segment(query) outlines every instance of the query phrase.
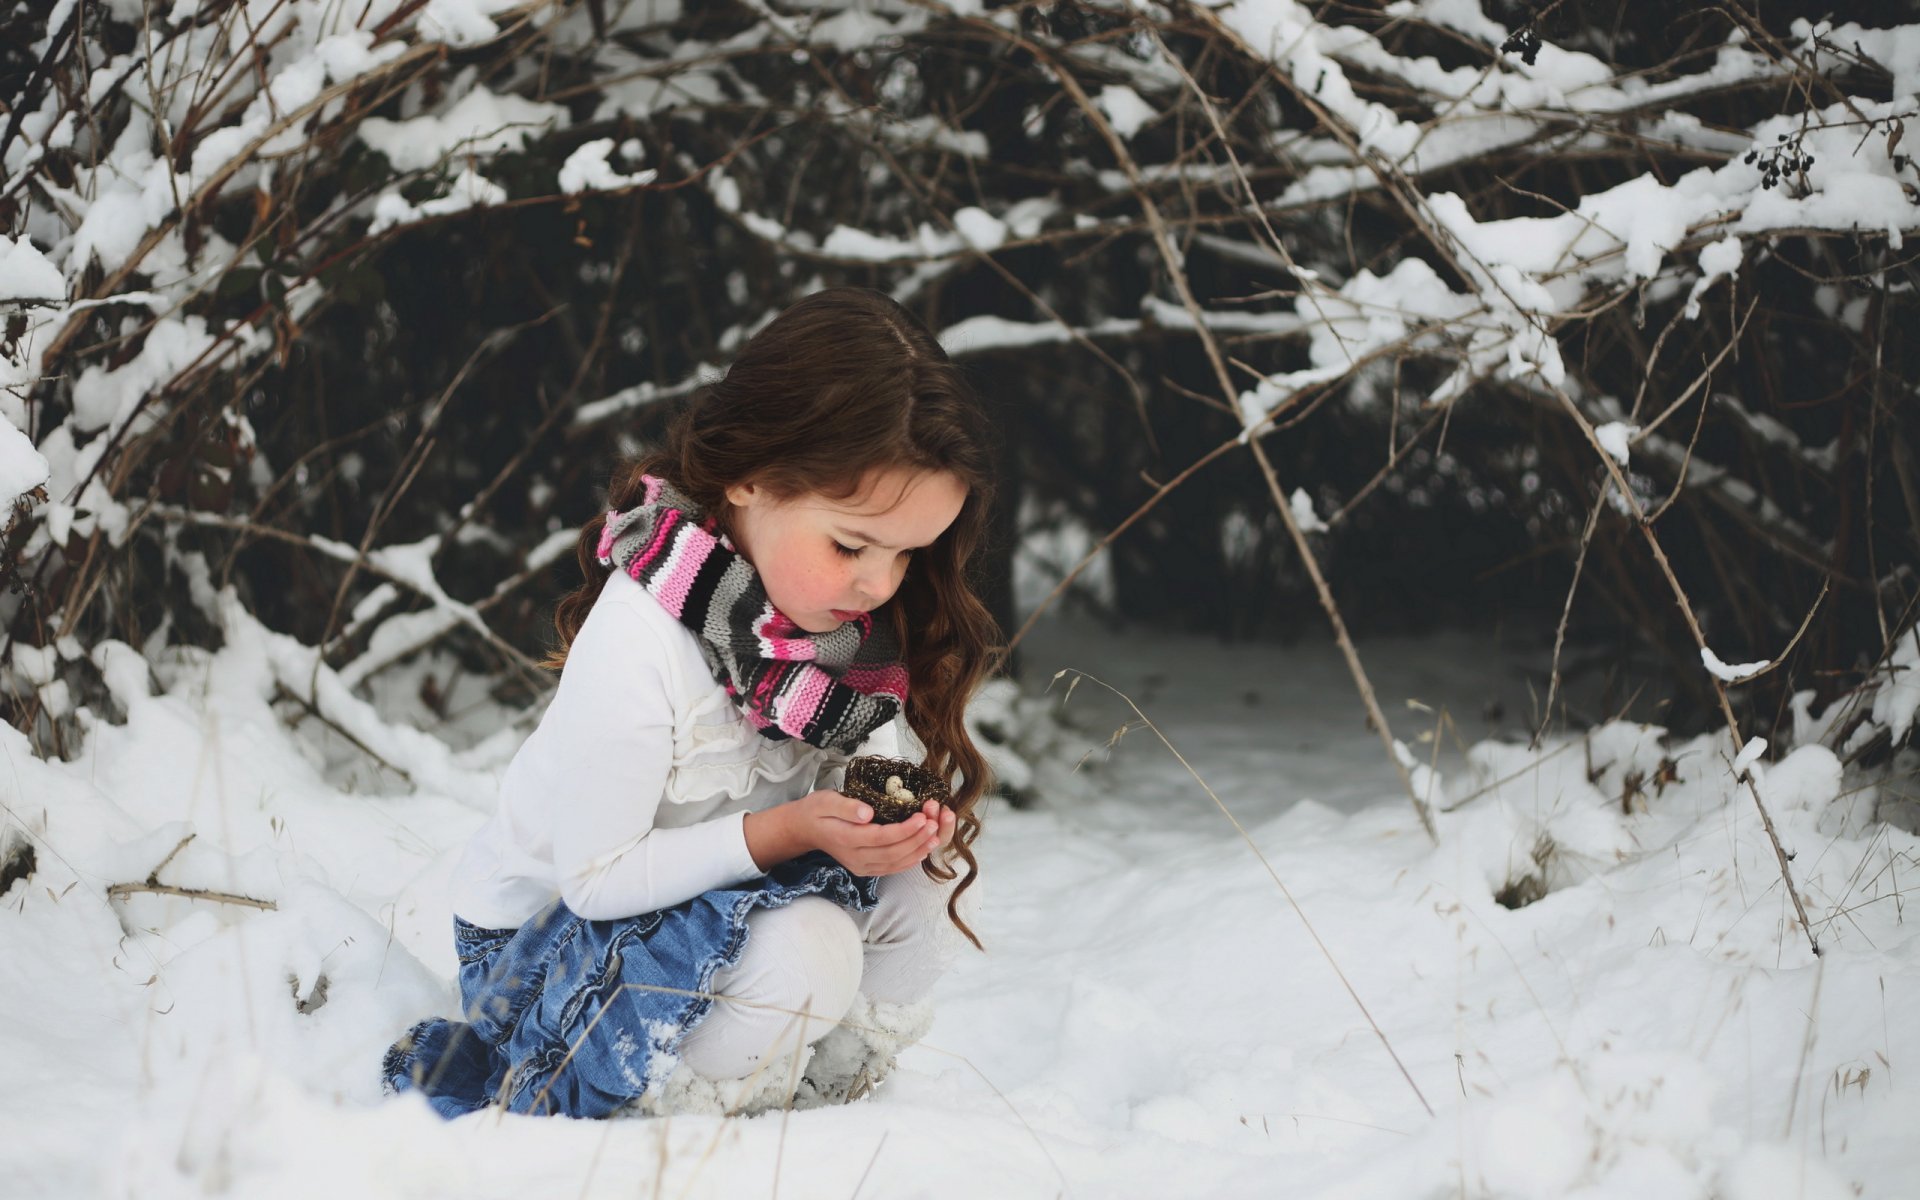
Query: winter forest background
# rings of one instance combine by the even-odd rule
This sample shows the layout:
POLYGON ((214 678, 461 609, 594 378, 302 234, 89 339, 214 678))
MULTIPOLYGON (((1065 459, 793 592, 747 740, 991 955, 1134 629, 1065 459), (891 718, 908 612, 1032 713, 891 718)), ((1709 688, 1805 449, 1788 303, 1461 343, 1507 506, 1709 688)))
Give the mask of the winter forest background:
POLYGON ((1158 3, 688 0, 28 0, 0 15, 0 494, 6 495, 0 897, 0 1168, 27 1195, 1547 1196, 1776 1198, 1915 1195, 1920 952, 1903 900, 1920 865, 1913 720, 1920 705, 1920 324, 1920 3, 1635 5, 1622 0, 1158 3), (999 531, 982 581, 1017 655, 975 708, 1002 782, 981 841, 988 949, 943 984, 940 1024, 875 1096, 846 1110, 633 1122, 438 1119, 378 1094, 378 1052, 415 1017, 453 1004, 442 876, 555 683, 538 665, 608 473, 785 303, 844 281, 882 288, 920 313, 976 381, 1007 438, 999 531))

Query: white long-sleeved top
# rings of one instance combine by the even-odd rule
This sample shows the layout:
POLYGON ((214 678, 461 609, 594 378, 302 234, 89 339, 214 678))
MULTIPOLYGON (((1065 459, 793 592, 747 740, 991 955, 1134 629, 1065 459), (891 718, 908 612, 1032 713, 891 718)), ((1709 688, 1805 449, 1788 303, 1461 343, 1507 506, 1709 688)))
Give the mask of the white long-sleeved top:
MULTIPOLYGON (((716 887, 738 884, 762 874, 746 847, 744 816, 837 784, 848 756, 793 739, 773 742, 756 733, 707 669, 695 636, 629 576, 614 572, 573 640, 557 688, 538 726, 508 764, 495 814, 471 839, 453 871, 450 905, 461 918, 485 928, 516 928, 558 896, 583 918, 614 919, 666 908, 716 887)), ((875 731, 858 753, 898 755, 898 730, 891 722, 875 731)))

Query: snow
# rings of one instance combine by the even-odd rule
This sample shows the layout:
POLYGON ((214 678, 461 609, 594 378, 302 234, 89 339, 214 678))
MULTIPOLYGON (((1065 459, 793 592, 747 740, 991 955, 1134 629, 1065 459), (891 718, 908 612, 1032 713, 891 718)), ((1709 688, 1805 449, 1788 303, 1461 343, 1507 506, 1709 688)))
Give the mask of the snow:
MULTIPOLYGON (((963 206, 952 212, 952 232, 931 222, 920 222, 911 239, 882 235, 844 224, 836 224, 816 248, 814 237, 803 230, 789 228, 744 206, 739 187, 720 167, 700 171, 710 195, 721 210, 735 216, 749 232, 781 247, 810 254, 823 253, 841 258, 874 263, 936 262, 975 250, 987 251, 999 248, 1009 238, 1028 238, 1037 234, 1046 219, 1059 210, 1059 200, 1044 196, 1029 197, 1009 205, 999 216, 977 206, 963 206)), ((908 300, 914 289, 910 282, 894 289, 897 299, 908 300)), ((691 160, 685 160, 691 172, 695 167, 691 160)))
MULTIPOLYGON (((657 170, 649 168, 635 173, 621 173, 614 170, 607 160, 614 148, 614 138, 602 138, 583 143, 566 160, 558 175, 558 185, 563 192, 576 193, 588 190, 609 190, 647 184, 657 177, 657 170)), ((621 152, 629 157, 637 157, 635 150, 640 144, 634 139, 629 139, 621 152)))
MULTIPOLYGON (((640 120, 685 104, 704 106, 723 104, 727 99, 725 84, 711 72, 684 70, 662 78, 643 76, 616 79, 603 87, 604 98, 597 107, 593 120, 597 122, 609 121, 623 114, 640 120)), ((630 56, 628 69, 654 71, 660 68, 659 60, 630 56)), ((679 45, 680 53, 699 52, 703 43, 690 42, 679 45)), ((611 68, 620 62, 618 53, 610 53, 600 60, 611 68)))
MULTIPOLYGON (((1011 573, 1016 605, 1025 612, 1039 607, 1060 580, 1092 551, 1100 536, 1058 502, 1044 502, 1032 494, 1022 495, 1019 521, 1024 532, 1012 558, 1011 573)), ((1104 550, 1094 556, 1075 579, 1073 590, 1099 604, 1112 604, 1115 592, 1111 554, 1104 550)))
POLYGON ((1256 54, 1267 55, 1315 100, 1346 121, 1358 137, 1360 146, 1396 158, 1412 149, 1420 135, 1416 123, 1402 120, 1382 104, 1361 99, 1354 91, 1343 70, 1330 55, 1348 34, 1319 24, 1305 7, 1290 0, 1242 0, 1220 9, 1220 20, 1248 43, 1256 54))
POLYGON ((0 417, 0 496, 9 502, 47 481, 51 473, 50 465, 25 434, 4 417, 0 417))
POLYGON ((938 338, 943 348, 951 355, 979 353, 987 350, 1065 342, 1072 339, 1072 329, 1057 322, 1017 322, 989 314, 965 318, 939 331, 938 338))
POLYGON ((1700 299, 1717 279, 1737 276, 1743 253, 1741 240, 1735 235, 1730 234, 1704 247, 1699 255, 1700 275, 1694 284, 1684 308, 1684 315, 1690 320, 1697 318, 1700 310, 1700 299))
POLYGON ((850 8, 833 16, 813 22, 808 30, 808 38, 811 43, 830 45, 846 53, 880 42, 883 38, 903 32, 896 24, 874 13, 856 8, 850 8))
POLYGON ((1007 224, 977 206, 964 206, 955 211, 953 218, 956 230, 972 247, 983 250, 997 248, 1007 239, 1009 231, 1007 224))
MULTIPOLYGON (((1360 641, 1383 706, 1434 790, 1440 845, 1423 835, 1331 643, 1314 637, 1284 648, 1043 623, 1022 648, 1030 698, 983 693, 980 716, 1029 738, 1052 709, 1074 723, 1038 762, 1041 808, 986 807, 980 932, 990 953, 965 955, 937 989, 935 1027, 873 1096, 853 1107, 731 1120, 690 1116, 600 1124, 485 1114, 445 1124, 415 1098, 380 1096, 378 1055, 411 1020, 454 1004, 445 884, 451 856, 491 805, 498 775, 537 715, 491 703, 482 680, 463 675, 442 724, 417 701, 424 673, 446 678, 453 660, 429 656, 366 679, 371 698, 323 690, 326 719, 367 742, 380 763, 273 695, 305 686, 313 653, 254 626, 229 591, 217 606, 229 641, 216 653, 175 648, 153 664, 118 642, 95 650, 126 723, 85 715, 86 743, 73 763, 43 760, 9 727, 6 823, 38 850, 34 874, 4 895, 0 1041, 13 1086, 0 1093, 0 1168, 12 1196, 673 1195, 1168 1196, 1383 1196, 1575 1196, 1593 1200, 1898 1194, 1911 1176, 1920 1098, 1892 1081, 1914 1052, 1899 1021, 1920 988, 1920 942, 1901 923, 1898 878, 1920 841, 1864 817, 1833 753, 1814 745, 1750 767, 1788 849, 1825 953, 1814 959, 1781 893, 1772 851, 1724 756, 1724 735, 1682 739, 1628 718, 1524 748, 1528 678, 1539 679, 1551 630, 1506 645, 1464 636, 1360 641), (1138 702, 1247 830, 1245 840, 1149 729, 1111 737, 1133 713, 1093 682, 1045 684, 1063 666, 1091 671, 1138 702), (271 904, 271 909, 110 887, 149 878, 271 904), (1509 910, 1493 894, 1532 874, 1541 898, 1509 910), (1308 932, 1309 923, 1380 1028, 1377 1036, 1308 932), (1445 710, 1471 745, 1431 739, 1445 710)), ((50 676, 51 651, 14 660, 21 683, 50 676)))
POLYGON ((508 197, 505 189, 482 176, 470 167, 463 167, 451 182, 446 194, 414 204, 408 201, 396 190, 384 191, 375 201, 373 218, 368 227, 369 234, 377 234, 391 227, 464 210, 469 208, 503 203, 508 197))
POLYGON ((973 249, 985 251, 999 248, 1010 232, 1007 224, 978 206, 965 206, 953 212, 954 232, 949 232, 929 222, 922 222, 913 241, 881 236, 843 224, 835 226, 821 243, 821 251, 832 256, 879 262, 905 259, 943 257, 973 249))
POLYGON ((471 45, 490 40, 499 34, 499 27, 489 17, 515 6, 515 0, 429 0, 422 12, 420 22, 423 33, 454 46, 471 45))
POLYGON ((1920 93, 1920 26, 1910 25, 1887 29, 1872 29, 1853 22, 1834 27, 1828 20, 1815 24, 1798 17, 1791 24, 1792 33, 1804 43, 1800 48, 1824 69, 1831 69, 1840 57, 1831 49, 1819 49, 1813 45, 1816 31, 1829 46, 1857 52, 1875 61, 1892 76, 1892 91, 1895 96, 1910 97, 1920 93))
MULTIPOLYGON (((1714 282, 1737 274, 1746 241, 1807 228, 1884 236, 1895 251, 1920 223, 1920 194, 1901 178, 1884 133, 1912 109, 1905 97, 1884 102, 1853 96, 1819 109, 1765 119, 1748 132, 1750 140, 1724 144, 1687 113, 1661 116, 1685 142, 1707 144, 1726 160, 1668 179, 1646 173, 1584 196, 1554 215, 1481 220, 1459 194, 1438 191, 1418 197, 1427 221, 1442 233, 1435 247, 1469 284, 1459 295, 1418 259, 1404 258, 1381 275, 1363 270, 1338 288, 1306 280, 1294 310, 1312 333, 1312 366, 1268 378, 1239 397, 1248 437, 1275 407, 1303 388, 1338 384, 1375 353, 1402 346, 1457 359, 1457 367, 1430 398, 1447 401, 1490 372, 1562 386, 1566 373, 1557 341, 1549 332, 1600 288, 1616 293, 1641 282, 1693 276, 1683 312, 1693 319, 1714 282), (1787 149, 1812 161, 1768 187, 1767 164, 1787 149), (1407 284, 1398 330, 1388 317, 1397 297, 1383 280, 1407 284), (1356 303, 1373 309, 1364 327, 1356 329, 1356 303)), ((1235 0, 1216 9, 1221 19, 1349 130, 1361 156, 1383 155, 1411 173, 1471 160, 1539 134, 1550 112, 1607 113, 1671 103, 1708 90, 1766 79, 1781 70, 1737 34, 1716 50, 1712 66, 1658 83, 1612 75, 1600 60, 1545 44, 1531 67, 1510 54, 1483 69, 1398 57, 1362 28, 1324 26, 1294 0, 1235 0), (1435 118, 1424 125, 1357 96, 1346 76, 1347 64, 1391 78, 1434 98, 1435 118)), ((1311 204, 1379 185, 1384 174, 1337 138, 1286 135, 1273 150, 1308 167, 1272 204, 1311 204)), ((1498 47, 1508 32, 1469 0, 1405 0, 1388 8, 1498 47)), ((1920 72, 1919 30, 1870 31, 1849 26, 1852 43, 1899 80, 1920 72)))
MULTIPOLYGON (((7 725, 0 855, 34 847, 33 873, 0 896, 1 1171, 13 1196, 644 1194, 1250 1196, 1495 1195, 1768 1200, 1899 1194, 1914 1176, 1910 1035, 1896 1022, 1920 990, 1920 942, 1904 926, 1901 894, 1920 846, 1843 762, 1881 736, 1904 744, 1920 711, 1920 634, 1900 634, 1866 720, 1841 739, 1848 706, 1792 696, 1790 737, 1683 737, 1568 695, 1591 727, 1524 744, 1540 648, 1456 638, 1359 644, 1393 726, 1392 750, 1436 815, 1439 845, 1428 842, 1331 645, 1251 646, 1046 624, 1023 646, 1029 695, 996 683, 968 716, 1021 742, 988 750, 1002 778, 1048 802, 986 807, 984 956, 968 956, 940 986, 934 1034, 858 1109, 729 1122, 698 1118, 597 1125, 488 1115, 449 1125, 375 1085, 379 1052, 414 1019, 454 1005, 445 876, 537 711, 504 708, 447 656, 414 648, 477 613, 439 587, 435 536, 368 556, 383 580, 351 610, 368 649, 344 669, 254 622, 196 559, 180 559, 187 588, 224 633, 222 650, 16 642, 0 671, 86 735, 74 762, 50 761, 7 725), (1092 671, 1135 697, 1241 823, 1245 836, 1131 710, 1093 684, 1038 693, 1065 666, 1092 671), (1752 798, 1772 812, 1825 954, 1812 956, 1752 798), (64 676, 84 657, 113 699, 97 713, 64 676), (418 701, 428 672, 456 688, 444 721, 418 701), (427 608, 381 618, 390 600, 410 590, 427 608)), ((1453 192, 1418 197, 1436 244, 1353 275, 1316 261, 1290 311, 1203 313, 1214 332, 1305 336, 1308 362, 1239 396, 1248 435, 1288 399, 1414 349, 1453 364, 1433 403, 1492 373, 1559 386, 1567 377, 1552 330, 1603 290, 1684 296, 1687 318, 1763 244, 1789 230, 1866 231, 1899 253, 1920 212, 1886 144, 1920 86, 1920 29, 1795 23, 1793 53, 1831 69, 1858 53, 1892 79, 1892 100, 1851 99, 1736 129, 1664 108, 1726 88, 1768 86, 1793 67, 1733 35, 1697 70, 1652 83, 1560 46, 1467 67, 1396 55, 1368 28, 1324 25, 1295 0, 1231 0, 1213 9, 1375 157, 1414 177, 1524 142, 1568 118, 1632 111, 1641 136, 1699 148, 1711 164, 1673 177, 1637 176, 1548 215, 1489 221, 1453 192), (1348 72, 1447 103, 1429 119, 1362 98, 1348 72), (1816 161, 1770 188, 1746 156, 1791 144, 1816 161)), ((191 256, 168 214, 199 189, 262 190, 335 95, 431 39, 463 47, 495 38, 513 0, 433 0, 377 46, 370 31, 402 6, 374 0, 346 26, 306 4, 250 6, 250 20, 174 28, 181 61, 223 61, 222 39, 251 65, 178 170, 163 146, 201 92, 150 86, 135 55, 101 55, 83 89, 94 102, 124 92, 125 127, 75 161, 71 187, 34 176, 59 213, 0 240, 0 303, 26 321, 22 355, 0 366, 0 496, 49 490, 23 557, 74 535, 123 539, 131 514, 91 474, 115 432, 161 415, 147 399, 214 353, 258 356, 272 340, 256 329, 217 333, 179 303, 238 252, 216 232, 191 256), (19 388, 43 372, 38 354, 78 314, 103 303, 143 304, 156 319, 126 362, 88 362, 71 381, 71 417, 30 442, 19 388), (69 281, 93 265, 145 275, 111 297, 68 303, 69 281)), ((426 113, 415 90, 357 132, 400 171, 430 174, 364 206, 370 232, 508 199, 485 162, 572 122, 568 108, 478 86, 470 65, 426 113)), ((934 222, 808 233, 749 210, 725 170, 686 164, 744 229, 790 250, 915 267, 906 294, 958 257, 1034 237, 1063 205, 1047 194, 934 222)), ((680 69, 765 50, 757 26, 726 40, 600 46, 606 84, 592 120, 612 129, 683 106, 768 102, 731 68, 680 69)), ((1147 294, 1137 312, 1080 327, 976 315, 940 332, 955 355, 1192 325, 1188 310, 1147 294)), ((1122 138, 1136 138, 1184 85, 1166 63, 1090 42, 1100 110, 1122 138)), ((1378 186, 1381 173, 1331 136, 1290 134, 1273 148, 1306 170, 1267 204, 1296 205, 1378 186)), ((1013 570, 1021 602, 1035 604, 1097 539, 1067 513, 1033 510, 1013 570)), ((847 7, 806 0, 802 43, 849 48, 923 27, 928 12, 902 0, 847 7)), ((820 112, 875 141, 988 157, 986 135, 833 101, 820 112)), ((575 149, 556 175, 563 192, 639 186, 655 178, 601 138, 575 149)), ((1400 0, 1387 10, 1496 48, 1508 32, 1475 0, 1400 0)), ((4 173, 91 136, 50 104, 19 114, 4 173)), ((1686 448, 1614 418, 1594 430, 1606 454, 1680 465, 1686 448)), ((706 366, 677 383, 636 385, 581 409, 587 423, 689 391, 706 366)), ((1686 480, 1755 507, 1773 503, 1711 462, 1685 457, 1686 480)), ((1147 163, 1148 180, 1231 186, 1224 165, 1147 163)), ((1715 393, 1758 438, 1812 457, 1780 424, 1715 393)), ((1077 582, 1094 608, 1112 601, 1112 564, 1103 553, 1077 582)), ((1829 318, 1862 329, 1867 298, 1815 294, 1829 318)), ((615 31, 680 15, 665 1, 612 13, 615 31)), ((1727 664, 1703 647, 1705 669, 1733 684, 1772 664, 1727 664)), ((1325 529, 1304 486, 1289 501, 1303 531, 1325 529)), ((558 530, 528 565, 569 553, 573 531, 558 530)), ((193 22, 198 0, 174 0, 169 22, 193 22)), ((1124 193, 1122 171, 1087 178, 1124 193)))
POLYGON ((0 234, 0 301, 41 300, 60 300, 66 297, 66 284, 59 272, 26 237, 16 239, 0 234))
POLYGON ((1130 139, 1146 124, 1159 114, 1132 89, 1124 85, 1107 85, 1094 97, 1094 101, 1116 133, 1122 138, 1130 139))
POLYGON ((1296 523, 1303 532, 1326 532, 1328 528, 1315 513, 1311 498, 1303 488, 1296 488, 1289 498, 1289 505, 1296 523))
POLYGON ((1639 431, 1639 426, 1623 422, 1615 421, 1605 423, 1595 428, 1595 436, 1603 449, 1623 467, 1629 464, 1630 438, 1639 431))
MULTIPOLYGON (((246 21, 186 29, 173 45, 179 61, 217 59, 224 53, 214 40, 225 36, 238 59, 253 62, 257 48, 251 40, 275 47, 247 77, 261 86, 228 99, 226 124, 210 123, 192 146, 188 170, 177 173, 169 157, 154 158, 151 147, 168 142, 172 134, 155 128, 155 112, 163 113, 169 130, 186 121, 196 98, 192 88, 168 87, 160 104, 148 96, 142 56, 119 54, 86 76, 86 95, 96 103, 118 86, 126 88, 134 110, 105 152, 82 156, 69 189, 46 183, 72 230, 46 257, 69 277, 76 275, 96 258, 109 273, 121 269, 154 229, 164 227, 184 196, 217 187, 223 191, 246 186, 258 177, 260 160, 289 154, 306 140, 305 120, 323 107, 324 92, 377 72, 408 50, 398 39, 374 46, 371 28, 319 33, 317 27, 338 24, 325 20, 301 21, 300 6, 270 6, 246 21)), ((26 115, 20 126, 27 137, 11 146, 2 173, 19 173, 51 145, 71 144, 74 130, 65 126, 50 129, 57 105, 26 115)), ((0 264, 0 291, 21 286, 20 274, 28 268, 10 258, 0 264)))
MULTIPOLYGON (((939 331, 937 338, 950 355, 961 356, 1003 349, 1073 341, 1075 333, 1091 338, 1127 337, 1151 326, 1185 329, 1194 328, 1194 316, 1182 305, 1148 294, 1140 298, 1140 319, 1111 317, 1074 329, 1055 321, 1021 322, 986 314, 965 318, 939 331)), ((1292 333, 1308 326, 1294 313, 1215 310, 1200 314, 1207 328, 1217 333, 1292 333)), ((1007 223, 1016 236, 1029 236, 1019 221, 1021 214, 1010 210, 1007 223)))
MULTIPOLYGON (((152 392, 202 360, 216 341, 203 316, 191 315, 181 318, 164 318, 155 322, 140 353, 120 368, 110 369, 97 364, 86 366, 73 385, 73 424, 78 430, 117 429, 128 421, 152 392)), ((148 404, 142 415, 142 428, 158 418, 158 406, 148 404)))
POLYGON ((497 94, 475 87, 441 114, 431 114, 398 121, 374 117, 365 118, 357 127, 360 138, 387 157, 395 169, 405 171, 425 170, 458 153, 483 158, 520 147, 549 127, 567 125, 567 111, 563 105, 531 101, 513 94, 497 94))
POLYGON ((1628 281, 1653 277, 1666 254, 1682 242, 1690 226, 1726 211, 1730 204, 1711 186, 1712 172, 1704 167, 1684 175, 1670 187, 1645 174, 1607 190, 1582 196, 1577 209, 1551 217, 1520 217, 1481 222, 1473 219, 1463 200, 1448 191, 1428 197, 1433 211, 1472 256, 1487 267, 1505 263, 1537 276, 1619 255, 1619 266, 1600 268, 1628 281))
POLYGON ((1725 1173, 1721 1181, 1725 1200, 1853 1200, 1855 1193, 1823 1166, 1783 1145, 1764 1143, 1755 1146, 1744 1158, 1725 1173))
POLYGON ((1701 646, 1701 661, 1709 672, 1722 681, 1731 683, 1743 681, 1747 677, 1770 666, 1772 660, 1758 660, 1753 662, 1738 664, 1726 664, 1708 646, 1701 646))
POLYGON ((1920 631, 1910 627, 1897 641, 1890 658, 1891 677, 1887 685, 1874 696, 1873 722, 1891 730, 1893 743, 1897 744, 1903 740, 1914 724, 1916 709, 1920 709, 1920 631))
MULTIPOLYGON (((1425 260, 1411 257, 1399 261, 1385 277, 1363 269, 1336 292, 1316 291, 1308 280, 1295 304, 1295 317, 1309 332, 1310 367, 1269 377, 1239 396, 1242 417, 1250 431, 1280 404, 1303 388, 1338 379, 1370 355, 1404 340, 1411 346, 1440 346, 1443 326, 1469 315, 1477 306, 1473 298, 1453 293, 1425 260)), ((1488 322, 1472 335, 1470 351, 1485 362, 1488 355, 1505 360, 1508 335, 1488 322)))

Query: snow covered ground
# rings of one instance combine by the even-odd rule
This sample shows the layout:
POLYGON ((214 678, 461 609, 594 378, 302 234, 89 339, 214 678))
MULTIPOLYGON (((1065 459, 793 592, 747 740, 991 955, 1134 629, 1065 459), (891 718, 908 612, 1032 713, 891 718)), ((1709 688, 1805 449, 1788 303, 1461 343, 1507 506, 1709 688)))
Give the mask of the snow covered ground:
POLYGON ((1870 819, 1874 793, 1844 794, 1834 756, 1810 747, 1755 767, 1826 955, 1815 960, 1797 927, 1751 798, 1735 788, 1725 739, 1660 742, 1658 730, 1621 722, 1524 752, 1532 643, 1461 637, 1361 643, 1384 710, 1422 765, 1435 748, 1416 739, 1445 705, 1469 751, 1443 732, 1432 794, 1442 813, 1438 849, 1422 833, 1334 650, 1317 634, 1290 648, 1106 637, 1080 627, 1042 626, 1024 664, 1036 692, 1058 668, 1080 668, 1130 692, 1240 819, 1243 837, 1148 728, 1105 748, 1126 708, 1088 680, 1074 688, 1055 765, 1093 756, 1045 808, 988 808, 981 954, 968 954, 939 990, 939 1023, 873 1098, 847 1108, 761 1116, 591 1123, 485 1114, 444 1124, 415 1099, 380 1096, 379 1053, 415 1017, 453 1005, 444 882, 451 852, 484 815, 494 779, 530 726, 481 702, 471 679, 453 683, 455 718, 435 727, 416 697, 428 665, 376 676, 377 707, 321 680, 328 718, 387 760, 385 768, 310 717, 289 731, 276 680, 306 689, 311 657, 229 607, 228 648, 171 659, 153 695, 139 655, 113 644, 95 652, 129 719, 95 725, 77 761, 49 764, 6 728, 5 843, 31 842, 34 868, 0 903, 0 1172, 8 1197, 71 1196, 1512 1197, 1768 1200, 1917 1194, 1920 943, 1904 923, 1903 881, 1920 871, 1915 837, 1870 819), (114 884, 211 889, 275 906, 209 902, 114 884), (1493 896, 1516 885, 1542 898, 1511 910, 1493 896))

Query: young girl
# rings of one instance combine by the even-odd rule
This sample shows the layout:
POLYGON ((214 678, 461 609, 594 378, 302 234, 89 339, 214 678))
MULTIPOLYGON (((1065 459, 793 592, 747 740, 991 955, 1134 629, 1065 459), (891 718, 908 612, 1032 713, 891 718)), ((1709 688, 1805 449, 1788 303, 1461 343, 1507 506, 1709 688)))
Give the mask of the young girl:
POLYGON ((467 845, 453 878, 454 933, 465 1022, 423 1020, 388 1051, 382 1072, 391 1091, 416 1089, 448 1117, 498 1103, 510 1111, 596 1117, 621 1112, 753 1112, 858 1099, 931 1024, 929 992, 965 938, 980 946, 959 908, 978 871, 971 849, 988 772, 961 719, 994 651, 996 626, 968 582, 992 493, 987 424, 969 387, 923 324, 882 292, 843 286, 810 294, 752 336, 724 378, 700 390, 657 451, 617 473, 608 512, 585 526, 578 548, 587 583, 558 604, 560 683, 546 713, 504 774, 498 811, 467 845), (921 756, 953 785, 950 803, 885 826, 832 786, 854 753, 921 756), (919 746, 901 746, 898 716, 919 746))

